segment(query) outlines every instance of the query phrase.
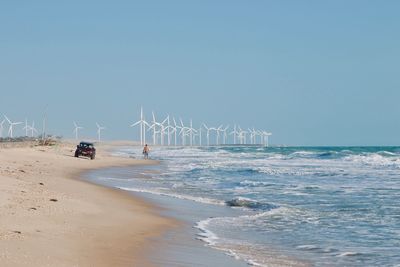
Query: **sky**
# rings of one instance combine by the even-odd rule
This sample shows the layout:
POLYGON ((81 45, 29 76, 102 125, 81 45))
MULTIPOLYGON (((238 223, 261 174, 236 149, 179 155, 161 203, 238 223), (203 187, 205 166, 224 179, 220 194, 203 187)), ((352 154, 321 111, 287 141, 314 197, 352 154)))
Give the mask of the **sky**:
MULTIPOLYGON (((139 130, 128 126, 138 120, 141 105, 149 121, 153 110, 160 119, 169 114, 188 122, 192 118, 195 126, 205 123, 211 126, 240 124, 242 128, 253 127, 272 132, 271 143, 277 145, 319 146, 326 145, 400 145, 400 26, 400 1, 340 1, 288 1, 234 0, 172 1, 34 1, 0 1, 0 115, 5 114, 13 121, 34 120, 40 129, 43 115, 47 109, 48 133, 73 138, 73 121, 84 127, 81 134, 85 138, 96 137, 96 121, 108 128, 103 132, 104 139, 138 139, 139 130)), ((21 126, 15 133, 22 134, 21 126)))

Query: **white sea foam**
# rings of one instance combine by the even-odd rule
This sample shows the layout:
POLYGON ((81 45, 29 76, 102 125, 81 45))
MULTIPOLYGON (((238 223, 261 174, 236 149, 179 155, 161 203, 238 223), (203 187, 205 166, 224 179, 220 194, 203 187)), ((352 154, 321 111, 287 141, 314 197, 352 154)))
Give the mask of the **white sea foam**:
POLYGON ((219 205, 225 205, 225 202, 220 200, 202 197, 197 197, 189 195, 178 194, 170 193, 163 192, 163 190, 168 190, 165 188, 156 188, 154 189, 142 188, 122 187, 116 187, 122 190, 134 192, 144 193, 148 193, 163 196, 173 197, 174 198, 188 200, 192 201, 206 204, 219 205))
POLYGON ((194 227, 202 231, 198 234, 199 238, 198 239, 203 241, 207 243, 207 244, 211 246, 216 244, 216 243, 219 238, 216 234, 211 231, 207 229, 207 227, 209 224, 214 218, 208 218, 208 219, 201 221, 197 222, 195 226, 194 227))
POLYGON ((346 252, 345 252, 338 255, 340 257, 351 257, 358 256, 362 255, 362 253, 350 251, 346 252))
POLYGON ((374 154, 351 155, 344 158, 343 160, 367 166, 376 167, 391 167, 396 169, 400 169, 400 158, 398 157, 389 157, 376 153, 372 153, 374 154))
POLYGON ((198 222, 194 227, 200 230, 198 234, 198 239, 202 241, 207 245, 221 251, 225 252, 226 254, 239 260, 243 260, 248 264, 252 266, 269 267, 280 267, 285 266, 302 267, 309 266, 309 264, 272 251, 262 245, 256 244, 252 244, 242 240, 237 240, 221 238, 209 229, 212 223, 221 224, 221 222, 226 225, 232 224, 237 218, 235 217, 217 217, 215 218, 211 218, 198 222))
POLYGON ((238 260, 244 260, 249 264, 253 266, 259 266, 263 267, 264 266, 268 266, 260 264, 256 261, 248 257, 244 257, 237 252, 233 249, 228 246, 225 246, 219 243, 220 239, 215 233, 208 229, 209 224, 213 221, 216 220, 229 220, 230 218, 219 217, 217 218, 210 218, 197 222, 194 228, 200 229, 200 233, 196 234, 198 235, 198 239, 206 243, 206 245, 225 252, 228 255, 238 260))
POLYGON ((243 180, 245 181, 240 181, 240 184, 246 186, 254 186, 252 187, 261 186, 268 186, 272 184, 269 182, 259 181, 243 180))

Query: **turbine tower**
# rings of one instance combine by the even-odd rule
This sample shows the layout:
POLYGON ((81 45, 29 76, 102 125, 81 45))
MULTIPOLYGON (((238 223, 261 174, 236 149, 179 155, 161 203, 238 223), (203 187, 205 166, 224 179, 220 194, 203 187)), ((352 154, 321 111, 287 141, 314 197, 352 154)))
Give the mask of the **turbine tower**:
POLYGON ((228 134, 233 135, 233 144, 236 145, 237 143, 237 139, 238 133, 236 124, 234 124, 234 128, 232 132, 231 132, 228 134))
POLYGON ((206 136, 207 140, 207 146, 209 146, 210 145, 209 140, 209 135, 211 128, 210 128, 205 124, 203 123, 204 128, 207 130, 206 136))
POLYGON ((185 146, 185 142, 187 134, 187 132, 189 128, 185 126, 184 125, 182 120, 180 117, 181 128, 180 126, 181 130, 179 134, 181 135, 182 142, 182 146, 185 146))
POLYGON ((220 125, 218 128, 214 128, 217 134, 216 141, 216 145, 219 145, 220 132, 222 131, 222 126, 224 125, 220 125))
POLYGON ((264 131, 263 130, 264 142, 264 146, 268 147, 269 145, 269 136, 273 135, 272 134, 272 133, 264 131))
POLYGON ((198 130, 199 136, 199 145, 201 148, 202 144, 202 127, 200 126, 198 130))
POLYGON ((174 129, 173 127, 174 131, 174 144, 176 147, 177 143, 177 129, 181 128, 181 127, 177 125, 175 118, 173 116, 174 129))
POLYGON ((3 136, 3 131, 4 127, 3 126, 6 120, 4 118, 3 120, 0 124, 0 138, 4 137, 3 136))
POLYGON ((7 120, 9 124, 9 128, 8 133, 10 138, 13 138, 13 127, 16 125, 22 124, 22 122, 12 122, 5 114, 4 116, 6 120, 7 120))
POLYGON ((27 119, 25 119, 25 127, 24 125, 23 130, 25 130, 25 136, 28 136, 29 127, 27 119))
POLYGON ((31 137, 35 136, 34 135, 34 132, 38 133, 37 129, 35 127, 35 122, 33 121, 31 126, 29 126, 29 128, 31 132, 31 137))
POLYGON ((141 106, 140 119, 140 120, 136 122, 129 126, 132 127, 133 127, 137 125, 140 125, 140 139, 141 145, 144 145, 146 142, 146 132, 145 128, 146 124, 148 126, 150 125, 145 121, 143 113, 143 109, 141 106))
POLYGON ((229 129, 229 125, 228 125, 222 130, 223 134, 223 144, 226 145, 227 131, 229 129))
POLYGON ((191 118, 190 120, 190 126, 188 130, 189 131, 190 139, 190 146, 193 146, 193 142, 194 136, 197 132, 198 131, 193 128, 193 123, 191 118))
POLYGON ((106 127, 100 126, 96 121, 97 130, 98 140, 100 143, 101 139, 101 131, 107 128, 104 128, 106 127))
POLYGON ((172 132, 174 128, 170 125, 170 117, 168 113, 167 118, 167 125, 165 129, 167 130, 167 134, 168 146, 172 145, 171 144, 171 132, 172 134, 171 130, 172 128, 172 132))
POLYGON ((153 120, 152 119, 152 124, 150 125, 148 130, 151 131, 149 130, 153 129, 153 145, 156 145, 157 141, 156 143, 156 135, 158 132, 156 128, 156 127, 158 124, 156 121, 155 117, 154 112, 152 112, 152 116, 153 120))
POLYGON ((78 124, 74 121, 73 120, 74 128, 75 126, 73 133, 75 133, 75 138, 77 141, 78 137, 78 133, 80 129, 83 129, 83 127, 76 125, 78 124))
MULTIPOLYGON (((160 140, 162 147, 164 144, 164 139, 166 132, 167 128, 168 129, 167 135, 169 131, 168 125, 167 127, 164 124, 168 122, 169 125, 169 114, 160 124, 161 129, 160 130, 160 136, 161 140, 160 140)), ((169 135, 168 138, 169 140, 169 135)))

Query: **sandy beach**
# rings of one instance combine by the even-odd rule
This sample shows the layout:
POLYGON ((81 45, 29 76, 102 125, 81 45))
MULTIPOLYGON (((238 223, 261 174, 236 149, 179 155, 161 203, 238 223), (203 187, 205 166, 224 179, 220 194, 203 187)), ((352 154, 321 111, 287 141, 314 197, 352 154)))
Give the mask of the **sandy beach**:
POLYGON ((149 164, 153 162, 126 158, 111 157, 106 151, 106 147, 99 147, 96 159, 74 158, 73 152, 76 146, 72 143, 64 143, 53 147, 29 146, 0 148, 0 266, 152 266, 146 256, 146 250, 152 246, 150 239, 160 235, 170 228, 176 226, 177 222, 159 215, 157 208, 124 192, 92 184, 79 179, 81 172, 105 167, 149 164))

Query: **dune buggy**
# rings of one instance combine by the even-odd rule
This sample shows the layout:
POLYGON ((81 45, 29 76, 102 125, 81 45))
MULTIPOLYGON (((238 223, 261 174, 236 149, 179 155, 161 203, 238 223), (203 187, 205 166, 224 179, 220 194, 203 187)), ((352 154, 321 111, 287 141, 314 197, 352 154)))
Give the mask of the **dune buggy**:
POLYGON ((95 159, 96 151, 95 147, 94 147, 93 143, 85 142, 80 142, 75 151, 75 157, 83 156, 88 157, 92 160, 95 159))

